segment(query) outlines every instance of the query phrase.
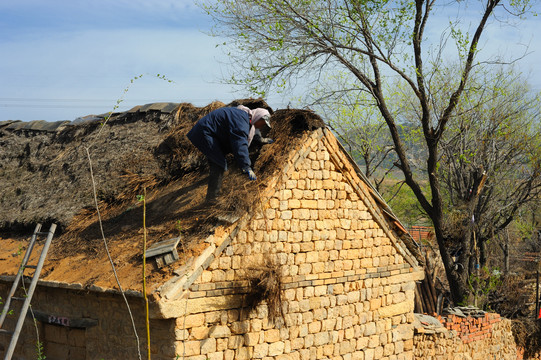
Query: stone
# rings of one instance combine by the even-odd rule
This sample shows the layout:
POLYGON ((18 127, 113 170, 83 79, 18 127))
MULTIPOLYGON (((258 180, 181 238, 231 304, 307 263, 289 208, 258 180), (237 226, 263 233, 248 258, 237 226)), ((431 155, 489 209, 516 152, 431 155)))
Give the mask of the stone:
POLYGON ((252 332, 253 333, 248 333, 244 335, 244 342, 246 346, 254 346, 258 344, 259 342, 260 337, 260 333, 252 332))
POLYGON ((216 339, 214 338, 208 338, 206 339, 201 341, 200 350, 201 354, 206 354, 214 352, 216 352, 216 339))
POLYGON ((264 337, 264 341, 268 343, 272 343, 280 341, 281 337, 280 336, 280 331, 277 329, 273 329, 265 331, 264 337))
POLYGON ((268 353, 269 356, 275 356, 283 354, 285 346, 284 342, 282 341, 278 341, 280 342, 277 342, 269 344, 268 353))
POLYGON ((260 343, 262 344, 258 344, 253 347, 254 350, 253 351, 254 358, 262 358, 268 355, 269 351, 269 344, 267 343, 260 343))
POLYGON ((209 336, 215 338, 223 338, 231 336, 231 332, 229 328, 230 327, 225 326, 217 325, 210 328, 210 329, 208 333, 209 336))
POLYGON ((208 354, 207 355, 205 360, 223 360, 224 358, 224 353, 222 352, 217 352, 208 354))
POLYGON ((177 342, 176 353, 179 354, 184 354, 187 356, 199 355, 200 353, 200 342, 198 341, 179 341, 177 342))
POLYGON ((243 347, 244 348, 237 349, 235 352, 235 357, 233 357, 237 360, 249 360, 253 358, 253 348, 249 348, 243 347))
POLYGON ((319 332, 321 333, 316 333, 314 336, 314 344, 315 346, 319 346, 324 345, 330 343, 330 337, 329 332, 319 332))
POLYGON ((413 304, 409 302, 401 302, 401 303, 389 305, 384 307, 380 307, 378 310, 379 316, 382 318, 395 316, 401 314, 405 314, 411 312, 413 309, 413 304))
POLYGON ((190 334, 191 339, 200 340, 207 338, 209 333, 209 331, 208 327, 204 326, 199 326, 201 327, 192 328, 190 334))

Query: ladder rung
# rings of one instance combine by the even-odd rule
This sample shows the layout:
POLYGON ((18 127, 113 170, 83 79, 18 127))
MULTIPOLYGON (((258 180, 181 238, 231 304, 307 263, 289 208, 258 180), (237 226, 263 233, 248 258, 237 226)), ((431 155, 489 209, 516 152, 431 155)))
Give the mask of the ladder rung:
POLYGON ((25 301, 27 298, 23 297, 12 297, 13 300, 25 301))
POLYGON ((35 269, 38 267, 34 265, 26 265, 23 267, 31 269, 35 269))
POLYGON ((11 334, 9 335, 14 334, 12 333, 14 332, 10 331, 4 329, 0 329, 0 334, 11 334))
POLYGON ((48 232, 37 232, 34 234, 39 235, 47 235, 50 233, 48 232))

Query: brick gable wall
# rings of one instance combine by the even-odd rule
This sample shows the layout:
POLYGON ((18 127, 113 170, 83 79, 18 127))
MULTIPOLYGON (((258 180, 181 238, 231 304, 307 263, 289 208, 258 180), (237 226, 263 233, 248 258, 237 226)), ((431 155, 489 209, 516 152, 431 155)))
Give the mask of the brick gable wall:
POLYGON ((186 340, 177 342, 178 354, 186 354, 186 359, 325 359, 409 359, 413 357, 413 301, 415 280, 421 277, 398 251, 388 229, 384 229, 375 220, 366 201, 351 184, 353 174, 344 175, 344 168, 349 161, 338 154, 329 152, 329 139, 319 130, 303 141, 304 146, 286 167, 287 171, 269 194, 269 200, 248 224, 240 230, 232 241, 191 286, 188 296, 192 301, 199 299, 209 305, 209 297, 231 296, 238 299, 229 306, 218 301, 222 310, 194 313, 177 318, 177 326, 186 332, 186 340), (284 321, 273 324, 268 319, 269 307, 264 303, 252 311, 231 307, 240 304, 242 309, 242 293, 247 291, 246 269, 261 267, 269 260, 278 265, 282 276, 284 321))

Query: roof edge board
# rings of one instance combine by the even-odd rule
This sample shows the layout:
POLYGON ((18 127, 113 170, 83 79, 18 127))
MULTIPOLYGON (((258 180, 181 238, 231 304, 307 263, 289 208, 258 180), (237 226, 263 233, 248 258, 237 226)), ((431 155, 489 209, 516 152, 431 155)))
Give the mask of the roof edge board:
MULTIPOLYGON (((411 266, 416 269, 420 266, 418 261, 410 252, 402 241, 394 236, 386 224, 385 220, 381 218, 372 205, 366 204, 371 198, 371 192, 368 193, 351 177, 346 177, 347 180, 354 189, 362 194, 364 199, 366 199, 365 204, 376 222, 378 223, 389 238, 395 247, 411 266)), ((333 148, 336 143, 339 151, 333 155, 338 156, 343 155, 346 158, 340 159, 343 162, 347 161, 354 171, 355 175, 359 176, 359 180, 369 187, 369 182, 367 183, 365 177, 359 175, 360 170, 354 161, 349 156, 345 156, 347 153, 343 147, 330 131, 331 130, 326 129, 325 138, 330 147, 333 148), (330 133, 333 137, 328 137, 330 133)), ((331 155, 331 161, 335 158, 331 155)), ((349 172, 345 171, 351 175, 351 171, 349 172)))

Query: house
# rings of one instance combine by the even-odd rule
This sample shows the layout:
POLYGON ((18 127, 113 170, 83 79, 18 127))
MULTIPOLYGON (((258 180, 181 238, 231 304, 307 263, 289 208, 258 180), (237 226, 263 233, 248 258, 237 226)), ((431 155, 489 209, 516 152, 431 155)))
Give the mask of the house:
MULTIPOLYGON (((250 183, 234 167, 225 174, 223 194, 215 207, 202 206, 206 188, 205 160, 183 136, 202 115, 225 104, 214 103, 200 109, 189 104, 151 104, 98 120, 45 131, 17 128, 17 123, 0 124, 0 136, 8 151, 0 156, 3 187, 0 259, 0 296, 5 297, 13 279, 25 240, 12 230, 27 231, 34 222, 58 223, 61 232, 55 238, 32 303, 36 323, 27 320, 15 356, 19 359, 36 358, 37 331, 47 359, 120 359, 146 357, 145 305, 142 288, 142 252, 145 232, 151 249, 169 240, 168 259, 147 258, 146 282, 149 305, 150 350, 153 359, 413 359, 414 284, 424 276, 415 243, 319 116, 310 111, 286 109, 273 112, 269 136, 276 142, 251 151, 258 180, 250 183), (93 206, 93 185, 100 205, 101 226, 93 206), (89 177, 91 165, 95 177, 89 177)), ((261 100, 246 99, 232 102, 252 107, 269 107, 261 100)), ((0 335, 0 355, 6 345, 6 335, 0 335)))

